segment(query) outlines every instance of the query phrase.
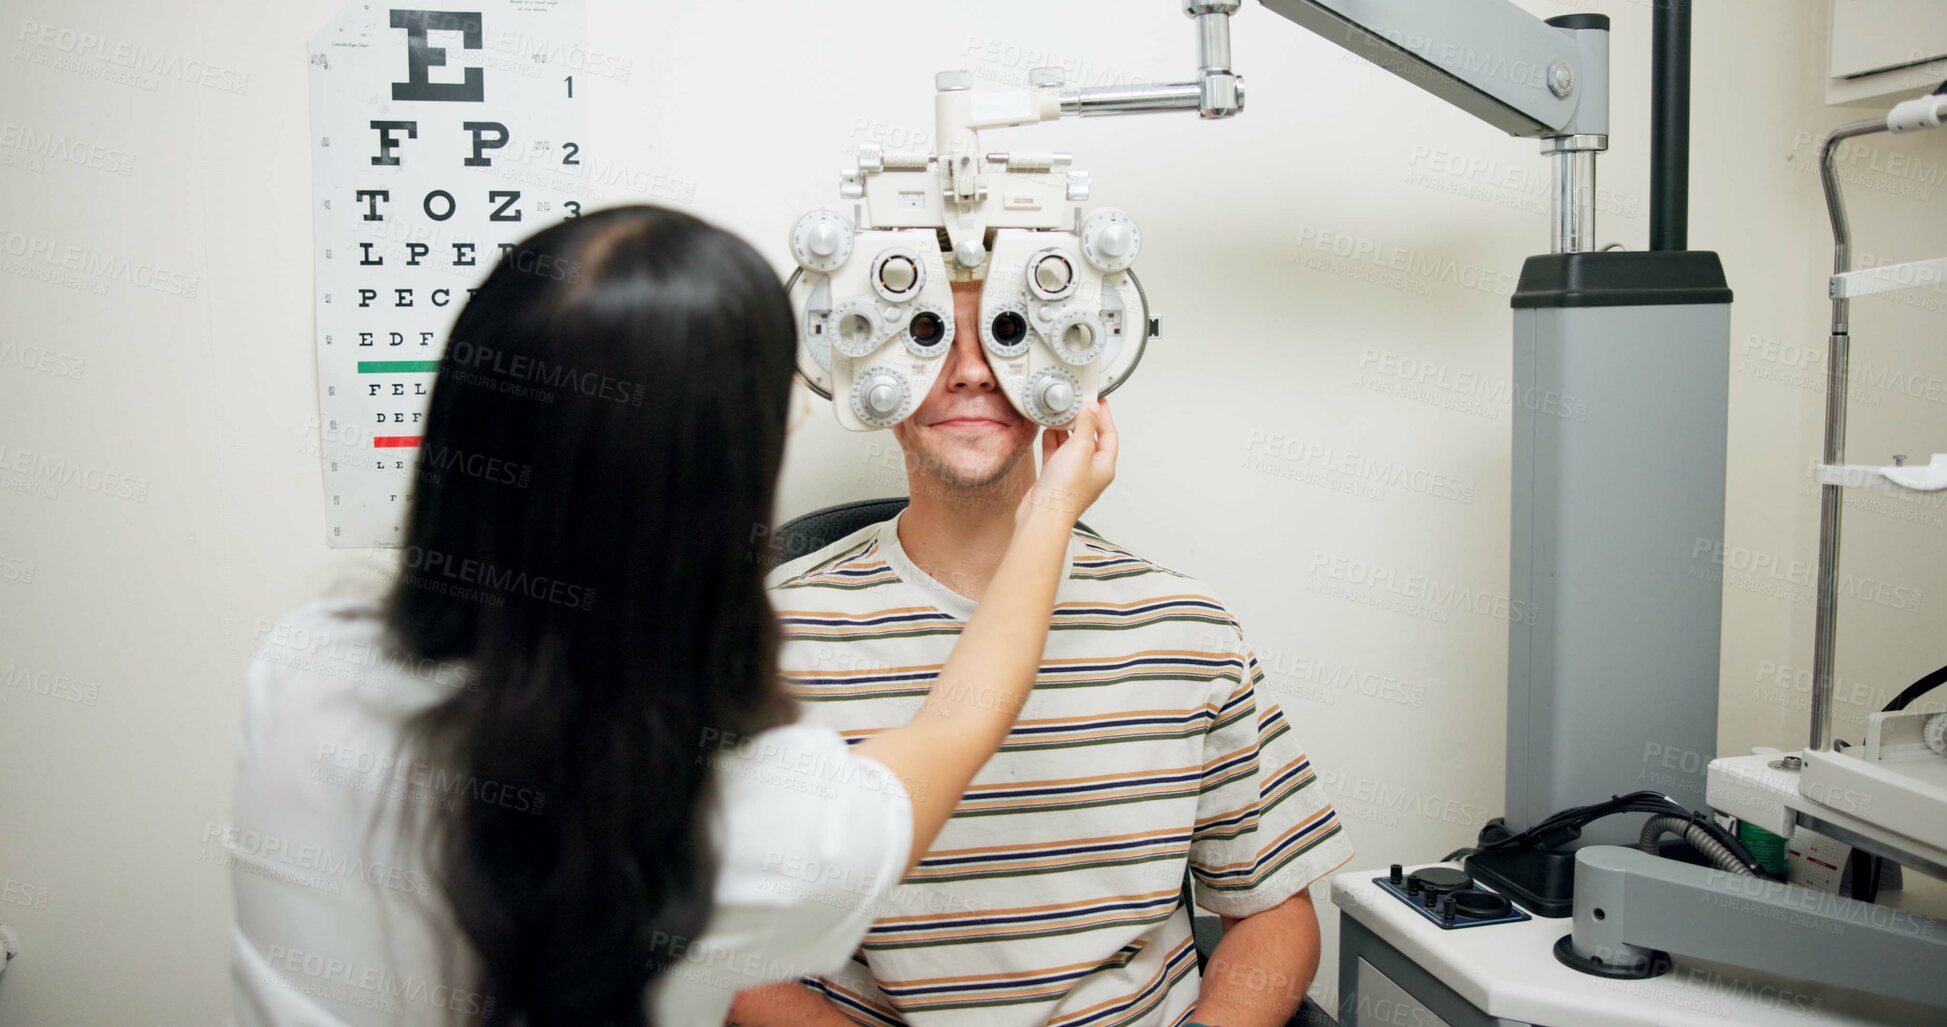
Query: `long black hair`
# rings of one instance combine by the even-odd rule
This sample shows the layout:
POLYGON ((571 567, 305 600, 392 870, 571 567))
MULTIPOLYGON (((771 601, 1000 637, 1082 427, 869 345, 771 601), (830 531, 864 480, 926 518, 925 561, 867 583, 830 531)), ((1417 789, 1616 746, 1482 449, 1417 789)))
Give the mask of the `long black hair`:
POLYGON ((708 919, 715 864, 707 829, 711 739, 743 737, 791 717, 776 674, 777 627, 763 588, 764 561, 751 547, 767 533, 784 441, 795 335, 790 304, 775 274, 746 243, 685 213, 632 205, 564 221, 507 250, 455 322, 426 417, 400 575, 385 612, 394 643, 419 658, 469 663, 479 686, 439 702, 408 726, 428 765, 466 787, 427 823, 436 880, 479 961, 478 1002, 495 1020, 534 1027, 640 1025, 648 983, 693 941, 708 919))

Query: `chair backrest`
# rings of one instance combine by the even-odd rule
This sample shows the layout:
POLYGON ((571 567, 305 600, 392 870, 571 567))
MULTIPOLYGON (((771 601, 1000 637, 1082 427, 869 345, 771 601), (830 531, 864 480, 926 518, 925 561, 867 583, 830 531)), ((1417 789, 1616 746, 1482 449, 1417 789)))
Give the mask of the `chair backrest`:
POLYGON ((845 503, 813 511, 791 519, 778 527, 773 534, 774 557, 781 563, 816 551, 865 527, 892 518, 908 505, 907 497, 890 497, 845 503))

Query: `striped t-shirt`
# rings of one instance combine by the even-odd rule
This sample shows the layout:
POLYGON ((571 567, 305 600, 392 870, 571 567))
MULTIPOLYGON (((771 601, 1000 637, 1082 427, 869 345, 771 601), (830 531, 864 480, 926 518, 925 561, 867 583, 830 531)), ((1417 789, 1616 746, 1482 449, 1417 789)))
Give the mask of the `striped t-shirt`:
MULTIPOLYGON (((1275 907, 1351 858, 1351 848, 1283 711, 1256 699, 1262 674, 1231 615, 1195 580, 1152 563, 1090 533, 1076 530, 1033 695, 1000 752, 981 770, 925 860, 892 895, 851 964, 834 976, 806 981, 860 1023, 932 1025, 1175 1025, 1187 1019, 1200 988, 1189 917, 1180 900, 1186 865, 1195 875, 1198 905, 1237 918, 1275 907)), ((923 573, 905 556, 894 517, 781 567, 770 578, 784 633, 783 669, 809 720, 835 728, 851 742, 911 720, 975 606, 923 573)))

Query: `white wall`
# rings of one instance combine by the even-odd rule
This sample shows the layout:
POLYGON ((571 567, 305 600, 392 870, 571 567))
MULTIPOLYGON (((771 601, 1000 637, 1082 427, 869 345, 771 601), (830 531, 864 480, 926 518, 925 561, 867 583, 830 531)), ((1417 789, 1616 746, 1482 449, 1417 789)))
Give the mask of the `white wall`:
MULTIPOLYGON (((48 347, 72 376, 0 360, 0 444, 141 480, 139 499, 73 486, 0 490, 0 671, 61 674, 88 703, 0 688, 0 919, 20 930, 25 952, 0 979, 0 1022, 15 1024, 211 1024, 225 1011, 228 886, 208 833, 227 818, 240 678, 257 623, 324 591, 370 583, 377 557, 324 551, 313 379, 304 41, 335 5, 19 1, 9 5, 0 70, 0 133, 14 124, 127 154, 128 174, 40 160, 0 135, 0 251, 27 237, 176 271, 166 292, 93 277, 48 283, 0 266, 0 345, 48 347), (32 20, 247 73, 240 92, 162 78, 149 89, 100 79, 21 30, 32 20)), ((1140 271, 1167 330, 1117 405, 1127 439, 1121 479, 1089 520, 1122 543, 1206 579, 1240 616, 1369 865, 1437 858, 1500 810, 1506 623, 1460 610, 1393 612, 1320 594, 1337 559, 1506 592, 1509 412, 1438 383, 1506 387, 1510 288, 1522 258, 1545 247, 1545 166, 1533 143, 1504 138, 1253 6, 1237 20, 1237 62, 1250 81, 1250 112, 1222 125, 1186 117, 1078 122, 1021 133, 1021 146, 1070 149, 1096 180, 1095 202, 1129 208, 1146 233, 1140 271), (1321 464, 1365 456, 1451 480, 1456 498, 1388 486, 1371 495, 1321 464), (1329 448, 1310 466, 1264 453, 1273 436, 1329 448), (1444 378, 1404 396, 1400 361, 1435 362, 1444 378), (1308 245, 1343 236, 1379 253, 1341 260, 1308 245), (1390 682, 1384 695, 1343 684, 1347 675, 1390 682)), ((591 39, 631 61, 628 76, 593 81, 594 164, 694 185, 693 207, 782 257, 784 228, 803 210, 835 201, 836 176, 858 142, 926 139, 932 71, 959 65, 1014 83, 1033 65, 1065 63, 1085 81, 1181 78, 1193 60, 1192 30, 1168 2, 639 4, 593 0, 591 39)), ((1822 348, 1826 248, 1808 139, 1853 116, 1821 106, 1823 3, 1726 0, 1698 10, 1692 241, 1721 252, 1736 292, 1727 540, 1786 565, 1789 589, 1808 594, 1817 509, 1802 487, 1820 423, 1819 392, 1776 380, 1819 370, 1790 365, 1788 347, 1822 348)), ((1867 509, 1849 522, 1847 568, 1924 594, 1918 610, 1848 602, 1843 672, 1883 696, 1941 657, 1918 644, 1941 637, 1943 505, 1917 523, 1867 509)), ((1802 688, 1761 678, 1763 668, 1809 666, 1811 605, 1735 573, 1726 595, 1720 738, 1726 751, 1803 742, 1802 688)), ((1602 220, 1602 239, 1645 245, 1649 5, 1641 0, 1527 1, 1542 16, 1594 9, 1614 18, 1614 132, 1602 179, 1626 213, 1602 220)), ((1921 156, 1921 172, 1858 169, 1860 249, 1902 259, 1941 251, 1947 150, 1937 140, 1880 147, 1921 156)), ((781 514, 902 488, 889 437, 843 434, 821 408, 792 446, 781 514)), ((1947 378, 1939 294, 1859 313, 1860 352, 1881 365, 1947 378)), ((1947 450, 1941 390, 1915 400, 1893 384, 1862 403, 1852 428, 1856 455, 1947 450)))

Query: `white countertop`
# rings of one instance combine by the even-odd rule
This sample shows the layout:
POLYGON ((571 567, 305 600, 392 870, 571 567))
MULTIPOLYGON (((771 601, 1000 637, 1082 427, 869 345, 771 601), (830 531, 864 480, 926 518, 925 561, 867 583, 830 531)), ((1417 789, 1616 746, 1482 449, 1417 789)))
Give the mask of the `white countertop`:
POLYGON ((1388 873, 1385 869, 1342 872, 1331 879, 1331 898, 1342 914, 1355 919, 1486 1014, 1520 1022, 1565 1027, 1776 1027, 1781 1024, 1856 1025, 1947 1025, 1947 1010, 1683 957, 1665 975, 1645 980, 1610 980, 1581 973, 1558 963, 1551 950, 1558 939, 1571 931, 1572 920, 1538 917, 1522 922, 1444 931, 1372 882, 1388 873))

